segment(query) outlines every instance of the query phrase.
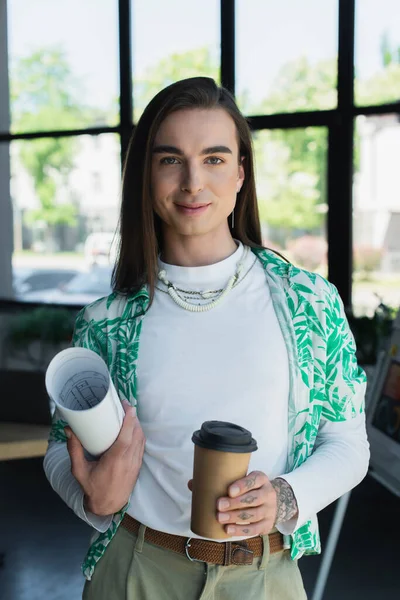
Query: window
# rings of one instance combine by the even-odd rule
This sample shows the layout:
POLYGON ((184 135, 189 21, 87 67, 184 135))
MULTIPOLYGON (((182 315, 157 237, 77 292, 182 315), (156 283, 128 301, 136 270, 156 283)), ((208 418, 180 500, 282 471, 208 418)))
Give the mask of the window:
POLYGON ((245 113, 253 115, 335 108, 337 101, 336 85, 337 75, 337 36, 338 4, 337 0, 301 0, 283 0, 279 2, 272 0, 238 0, 236 15, 237 41, 236 60, 237 99, 240 107, 245 113))
POLYGON ((355 166, 353 198, 353 241, 354 247, 353 304, 355 313, 372 315, 380 301, 395 308, 400 306, 400 174, 398 166, 398 159, 400 155, 400 116, 392 114, 387 115, 361 116, 356 119, 356 136, 358 149, 355 166))
POLYGON ((261 131, 254 133, 254 146, 255 152, 257 189, 264 244, 279 251, 295 264, 308 270, 317 271, 326 276, 327 268, 327 250, 325 221, 327 209, 326 198, 326 154, 327 138, 325 129, 311 128, 303 129, 261 131))
POLYGON ((156 0, 132 3, 132 30, 134 119, 136 123, 144 108, 156 93, 166 86, 184 78, 196 76, 208 76, 220 81, 220 13, 218 0, 204 0, 200 2, 187 2, 187 0, 171 0, 167 2, 156 0))
POLYGON ((86 127, 118 124, 117 102, 118 94, 118 48, 117 3, 112 0, 60 0, 56 2, 52 0, 19 0, 8 2, 8 37, 11 125, 12 132, 25 133, 34 131, 71 130, 86 127))
POLYGON ((356 83, 355 90, 355 97, 357 105, 373 105, 400 101, 400 9, 398 0, 356 0, 355 57, 356 83))
MULTIPOLYGON (((50 293, 43 294, 41 290, 57 289, 79 272, 84 271, 87 277, 92 265, 109 264, 111 257, 110 250, 118 219, 120 178, 120 154, 119 141, 115 134, 104 134, 97 136, 88 135, 13 141, 11 145, 11 194, 14 218, 14 252, 13 256, 14 278, 21 282, 14 290, 19 300, 44 301, 50 293), (31 286, 32 278, 35 273, 38 281, 48 279, 50 285, 31 286), (94 164, 98 170, 94 179, 92 171, 94 164), (97 239, 90 241, 96 231, 97 239), (28 269, 29 275, 23 274, 28 269)), ((63 294, 58 294, 57 298, 62 303, 65 299, 63 294)), ((105 285, 103 293, 108 293, 109 285, 105 285)), ((97 295, 99 286, 92 291, 97 295)))
POLYGON ((258 191, 264 242, 285 254, 294 263, 327 276, 337 287, 348 309, 352 300, 357 314, 372 314, 380 299, 394 307, 398 306, 400 214, 398 177, 400 94, 400 24, 398 0, 281 0, 205 0, 201 3, 172 0, 168 2, 121 0, 58 0, 0 0, 0 277, 0 298, 24 297, 37 292, 43 301, 85 302, 88 290, 74 296, 73 280, 83 272, 88 282, 90 268, 105 268, 90 280, 108 282, 108 270, 115 256, 115 236, 120 198, 121 164, 132 130, 150 99, 165 86, 190 76, 210 76, 231 88, 253 131, 258 191), (28 290, 33 272, 52 288, 28 290), (351 95, 354 69, 354 103, 351 95))

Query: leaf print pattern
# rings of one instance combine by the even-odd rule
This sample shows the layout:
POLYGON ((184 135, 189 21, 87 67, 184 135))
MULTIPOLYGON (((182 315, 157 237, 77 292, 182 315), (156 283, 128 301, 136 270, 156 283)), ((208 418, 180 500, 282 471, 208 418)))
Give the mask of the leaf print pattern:
MULTIPOLYGON (((137 360, 142 317, 147 307, 149 300, 148 293, 142 290, 138 296, 137 302, 134 296, 128 299, 115 293, 108 297, 97 301, 79 312, 76 319, 72 345, 88 348, 100 355, 107 364, 114 384, 121 399, 127 399, 132 405, 136 404, 136 364, 137 360)), ((86 578, 90 579, 97 563, 103 555, 108 544, 115 534, 129 504, 113 516, 112 522, 107 531, 103 533, 95 532, 83 564, 82 569, 86 578)), ((55 412, 50 435, 50 440, 66 443, 67 439, 63 428, 68 424, 55 412)))
MULTIPOLYGON (((320 276, 286 264, 279 264, 279 259, 269 251, 254 250, 266 271, 278 319, 286 342, 295 339, 295 355, 288 350, 291 379, 289 405, 289 439, 293 437, 293 444, 289 450, 288 465, 290 470, 299 466, 311 455, 317 435, 321 418, 333 421, 344 421, 363 411, 366 380, 363 370, 357 366, 354 339, 346 319, 342 302, 335 287, 320 276), (295 413, 294 428, 290 427, 295 413), (287 312, 281 305, 287 305, 287 312)), ((314 518, 293 533, 291 554, 293 559, 298 559, 304 554, 320 553, 320 542, 317 522, 314 518)))
MULTIPOLYGON (((287 461, 289 470, 293 470, 304 462, 312 453, 321 419, 340 421, 349 419, 364 410, 365 375, 356 362, 354 340, 346 320, 343 307, 336 288, 317 274, 305 271, 285 262, 271 251, 253 249, 264 268, 273 303, 286 345, 289 359, 290 390, 288 412, 289 447, 287 461)), ((137 362, 142 321, 149 303, 149 292, 145 286, 136 294, 128 297, 115 293, 88 306, 77 315, 72 345, 87 347, 98 353, 106 362, 119 395, 135 406, 137 395, 137 362)), ((115 514, 108 530, 103 533, 95 532, 82 568, 86 578, 91 579, 94 569, 114 535, 127 509, 128 505, 115 514)), ((321 548, 317 521, 315 517, 303 525, 292 536, 291 557, 296 560, 304 554, 318 554, 321 548)), ((65 444, 64 423, 56 413, 50 438, 65 444)))
POLYGON ((53 416, 53 421, 49 436, 49 442, 52 441, 63 442, 67 443, 67 439, 64 428, 69 424, 65 420, 61 419, 60 415, 57 408, 53 416))

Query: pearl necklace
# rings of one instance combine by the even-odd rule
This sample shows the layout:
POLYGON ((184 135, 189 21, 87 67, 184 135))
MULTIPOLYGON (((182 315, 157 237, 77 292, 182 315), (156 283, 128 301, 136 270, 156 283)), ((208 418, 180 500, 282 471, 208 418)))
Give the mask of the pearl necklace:
MULTIPOLYGON (((235 274, 230 278, 226 286, 221 291, 220 295, 215 299, 208 303, 200 305, 195 305, 185 301, 180 296, 175 285, 167 279, 165 270, 161 270, 158 274, 158 278, 167 286, 167 292, 177 305, 186 310, 192 312, 205 312, 214 308, 222 302, 232 289, 239 278, 243 268, 246 257, 249 249, 246 247, 242 257, 237 265, 235 274)), ((205 296, 208 292, 204 292, 205 296)))

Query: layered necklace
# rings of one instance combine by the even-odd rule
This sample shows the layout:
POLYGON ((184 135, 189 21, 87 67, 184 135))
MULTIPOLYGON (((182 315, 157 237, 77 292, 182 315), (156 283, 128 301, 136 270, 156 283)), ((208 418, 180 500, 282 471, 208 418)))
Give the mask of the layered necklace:
MULTIPOLYGON (((237 264, 235 272, 229 280, 224 288, 217 290, 196 291, 188 290, 183 290, 168 280, 165 269, 158 272, 158 277, 163 284, 167 287, 166 291, 175 303, 182 308, 191 312, 206 312, 218 306, 238 283, 248 254, 248 247, 245 247, 242 257, 237 264), (209 303, 195 304, 186 300, 201 301, 211 299, 209 303)), ((161 291, 165 291, 160 288, 156 288, 161 291)))

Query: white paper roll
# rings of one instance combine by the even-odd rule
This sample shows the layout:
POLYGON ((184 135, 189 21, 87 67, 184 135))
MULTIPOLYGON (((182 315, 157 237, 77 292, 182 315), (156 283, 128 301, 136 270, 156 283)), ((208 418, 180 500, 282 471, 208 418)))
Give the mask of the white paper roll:
POLYGON ((115 441, 121 428, 124 417, 124 411, 110 376, 107 366, 101 357, 89 349, 76 347, 64 350, 56 355, 50 363, 47 370, 45 380, 47 391, 61 415, 89 453, 96 457, 106 451, 115 441))

